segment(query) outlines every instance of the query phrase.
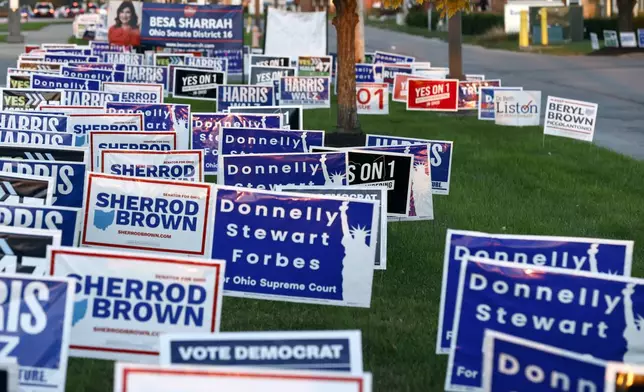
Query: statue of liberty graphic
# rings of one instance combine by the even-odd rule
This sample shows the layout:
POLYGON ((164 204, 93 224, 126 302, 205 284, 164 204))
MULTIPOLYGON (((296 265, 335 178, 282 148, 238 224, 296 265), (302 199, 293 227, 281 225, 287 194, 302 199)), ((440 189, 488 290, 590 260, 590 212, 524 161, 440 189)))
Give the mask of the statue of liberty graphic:
POLYGON ((85 82, 85 85, 84 90, 90 90, 89 85, 90 80, 88 78, 85 82))
POLYGON ((635 283, 629 283, 623 291, 622 289, 625 318, 625 322, 626 326, 624 331, 623 336, 627 343, 627 349, 622 362, 640 364, 644 363, 644 319, 639 314, 637 321, 635 318, 635 314, 633 310, 633 305, 632 296, 635 290, 635 283))
POLYGON ((341 243, 345 251, 343 262, 342 276, 343 280, 342 287, 342 296, 343 300, 351 303, 368 301, 371 293, 371 284, 365 278, 365 273, 373 272, 373 267, 369 262, 373 260, 374 248, 367 243, 367 239, 371 232, 365 227, 358 226, 353 228, 349 228, 347 213, 349 201, 344 201, 339 209, 341 216, 341 221, 343 237, 341 243))
MULTIPOLYGON (((427 167, 424 162, 414 162, 414 165, 412 173, 412 206, 411 210, 415 216, 433 216, 433 200, 431 190, 431 175, 427 167)), ((410 154, 410 147, 407 146, 404 151, 405 154, 410 154)))
POLYGON ((341 186, 345 185, 343 180, 344 178, 344 173, 334 173, 330 177, 326 165, 326 154, 323 154, 321 158, 320 157, 320 162, 323 173, 325 180, 325 186, 332 186, 336 185, 341 186))
POLYGON ((306 143, 307 133, 305 130, 304 132, 302 132, 301 136, 300 136, 302 144, 303 152, 309 152, 309 151, 308 147, 306 143))
POLYGON ((598 248, 600 244, 591 244, 591 245, 587 252, 589 258, 588 258, 590 266, 589 265, 590 272, 596 273, 600 273, 599 272, 597 265, 597 260, 596 256, 599 252, 598 248))

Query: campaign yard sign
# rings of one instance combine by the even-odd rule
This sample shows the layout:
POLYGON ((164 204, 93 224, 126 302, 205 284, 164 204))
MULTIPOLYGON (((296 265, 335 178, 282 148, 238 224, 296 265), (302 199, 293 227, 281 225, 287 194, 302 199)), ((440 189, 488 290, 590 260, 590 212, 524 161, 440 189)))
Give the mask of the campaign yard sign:
POLYGON ((486 330, 484 337, 483 387, 484 391, 507 392, 513 391, 532 392, 567 390, 572 391, 604 391, 604 375, 606 368, 606 362, 582 354, 569 351, 492 330, 486 330))
POLYGON ((19 392, 19 367, 16 358, 5 358, 0 361, 0 390, 8 392, 19 392))
POLYGON ((224 112, 230 108, 235 106, 242 107, 258 107, 267 106, 271 107, 275 105, 275 86, 253 85, 219 85, 217 88, 217 111, 224 112))
POLYGON ((137 132, 91 131, 89 134, 89 153, 91 158, 90 165, 90 171, 98 171, 102 172, 101 159, 101 151, 106 149, 113 150, 157 151, 165 151, 176 150, 177 140, 176 132, 137 132))
POLYGON ((0 110, 5 111, 36 111, 42 105, 56 105, 60 104, 62 97, 62 90, 27 89, 0 89, 0 110))
POLYGON ((31 82, 31 74, 15 74, 7 73, 7 87, 12 88, 30 88, 31 82))
POLYGON ((186 66, 193 67, 199 67, 206 68, 210 69, 214 71, 219 71, 227 73, 228 67, 228 59, 220 57, 204 57, 202 56, 198 57, 192 56, 188 56, 190 57, 185 57, 184 62, 186 66))
POLYGON ((17 64, 18 69, 38 70, 42 71, 59 72, 63 65, 62 63, 56 63, 40 61, 27 61, 19 60, 17 64))
POLYGON ((70 347, 72 355, 77 357, 154 363, 158 363, 159 343, 158 334, 169 332, 205 332, 214 333, 219 331, 225 262, 218 260, 202 260, 177 256, 167 257, 150 254, 125 253, 120 251, 104 251, 86 248, 58 247, 49 249, 52 276, 72 278, 75 283, 75 291, 72 334, 70 347))
POLYGON ((383 65, 382 77, 382 81, 388 85, 388 89, 391 93, 393 91, 395 75, 398 74, 405 74, 412 75, 412 69, 410 64, 396 64, 394 65, 383 65))
POLYGON ((538 126, 540 122, 541 106, 541 91, 530 91, 522 90, 520 91, 497 91, 494 98, 494 110, 495 124, 509 126, 538 126))
POLYGON ((34 229, 44 229, 54 231, 59 231, 61 234, 61 244, 68 246, 76 246, 80 219, 80 209, 76 208, 71 208, 22 204, 1 203, 0 206, 0 226, 5 226, 26 228, 35 233, 34 229))
POLYGON ((166 67, 153 66, 137 65, 127 65, 125 68, 125 81, 129 83, 159 84, 163 86, 168 86, 168 68, 166 67))
POLYGON ((644 387, 644 366, 636 364, 631 364, 619 362, 608 362, 604 376, 605 384, 604 392, 612 392, 631 391, 636 392, 644 387))
POLYGON ((185 68, 175 67, 173 77, 172 93, 174 98, 182 98, 208 100, 217 100, 218 86, 226 82, 226 73, 222 71, 213 71, 204 69, 192 68, 185 68))
POLYGON ((458 110, 459 81, 455 79, 434 80, 428 79, 408 79, 408 83, 406 104, 406 110, 427 111, 444 111, 453 112, 458 110))
POLYGON ((634 32, 621 32, 620 30, 619 34, 620 46, 624 48, 633 48, 637 47, 637 41, 636 36, 634 32))
POLYGON ((185 65, 185 61, 188 57, 192 57, 194 55, 191 53, 152 53, 152 65, 159 67, 165 67, 167 68, 172 65, 185 65))
POLYGON ((213 233, 212 258, 227 260, 226 280, 224 287, 226 295, 251 298, 343 306, 370 307, 373 272, 375 256, 379 209, 378 203, 370 200, 292 193, 263 191, 230 187, 218 187, 213 233))
POLYGON ((191 392, 210 392, 214 390, 228 390, 238 392, 255 392, 260 390, 283 391, 324 391, 345 392, 371 392, 372 377, 370 373, 353 374, 340 372, 264 369, 249 368, 239 369, 215 366, 206 368, 202 367, 176 366, 170 367, 155 365, 127 364, 118 362, 115 366, 114 386, 115 390, 127 392, 148 392, 152 390, 160 392, 171 392, 189 385, 191 392))
POLYGON ((228 110, 229 113, 237 113, 260 114, 260 113, 267 114, 281 114, 283 118, 281 127, 284 129, 301 130, 303 129, 303 107, 300 105, 281 105, 279 106, 255 107, 246 106, 244 107, 230 107, 228 110))
POLYGON ((640 48, 644 48, 644 29, 638 29, 637 32, 638 41, 638 45, 640 48))
POLYGON ((59 104, 49 105, 45 105, 41 104, 38 108, 42 112, 49 114, 63 114, 67 115, 73 113, 77 113, 86 114, 93 113, 102 114, 106 112, 105 107, 103 106, 93 106, 71 105, 63 105, 59 104))
POLYGON ((82 90, 99 91, 101 88, 101 81, 68 77, 63 77, 55 75, 41 74, 34 74, 30 76, 31 80, 30 89, 59 89, 63 90, 65 89, 82 90))
POLYGON ((63 66, 61 69, 61 75, 73 78, 85 79, 103 82, 125 82, 125 73, 122 71, 98 69, 79 66, 63 66))
POLYGON ((331 72, 333 61, 331 56, 298 56, 297 63, 297 76, 308 76, 331 77, 331 72))
POLYGON ((126 65, 124 64, 117 64, 101 62, 102 63, 74 62, 73 63, 69 63, 65 66, 74 67, 79 67, 84 69, 88 69, 113 71, 117 71, 124 72, 126 65))
POLYGON ((393 101, 405 103, 407 102, 409 79, 423 79, 418 76, 413 74, 403 73, 395 73, 393 78, 392 99, 393 101))
POLYGON ((389 94, 388 85, 385 83, 356 83, 356 89, 357 111, 358 114, 364 114, 385 115, 389 114, 389 94))
POLYGON ((380 51, 374 51, 374 59, 373 64, 383 63, 412 63, 415 61, 415 57, 380 51))
POLYGON ((251 54, 249 60, 251 66, 276 67, 291 67, 291 61, 290 57, 284 56, 274 56, 259 54, 251 54))
POLYGON ((450 186, 451 176, 451 166, 453 151, 453 141, 440 141, 424 139, 398 137, 382 135, 366 134, 366 146, 391 146, 404 145, 427 144, 429 148, 429 161, 431 165, 432 195, 448 195, 450 186))
POLYGON ((81 246, 94 246, 141 251, 148 251, 204 257, 210 256, 210 223, 213 219, 214 197, 212 188, 210 184, 130 177, 93 173, 89 173, 85 195, 84 211, 85 217, 81 239, 81 246))
POLYGON ((458 110, 478 110, 479 94, 479 88, 484 87, 501 87, 501 80, 476 80, 474 81, 460 81, 458 87, 458 110))
POLYGON ((294 76, 292 77, 281 77, 279 83, 279 100, 280 104, 289 105, 302 105, 304 109, 326 108, 330 107, 330 77, 306 77, 294 76))
POLYGON ((164 85, 148 83, 132 83, 110 82, 104 82, 102 85, 103 91, 107 92, 120 93, 120 102, 126 102, 139 104, 148 103, 163 103, 163 97, 164 85))
POLYGON ((233 113, 229 114, 221 113, 194 113, 192 116, 192 149, 202 149, 204 153, 205 174, 218 174, 218 156, 220 137, 220 131, 222 127, 275 128, 281 128, 282 114, 257 114, 233 113))
POLYGON ((82 62, 98 62, 98 56, 75 55, 67 54, 45 53, 43 57, 44 62, 59 63, 82 62))
POLYGON ((34 276, 46 276, 50 275, 50 264, 47 255, 47 246, 60 246, 61 242, 61 232, 58 230, 48 230, 18 227, 0 226, 0 260, 0 272, 12 274, 16 273, 33 275, 34 276))
POLYGON ((37 392, 51 391, 64 392, 67 369, 68 349, 72 317, 72 303, 74 296, 74 289, 72 281, 66 278, 43 276, 30 276, 22 274, 0 274, 0 290, 2 302, 3 334, 3 357, 14 358, 19 366, 19 382, 22 390, 37 392))
POLYGON ((548 96, 544 124, 544 134, 571 138, 584 141, 592 142, 595 130, 598 105, 593 103, 550 96, 548 96))
POLYGON ((159 364, 164 365, 234 366, 331 371, 340 371, 356 373, 363 373, 361 330, 348 330, 346 331, 301 331, 279 332, 221 332, 217 334, 182 334, 174 333, 160 335, 160 353, 159 364))
POLYGON ((644 280, 634 278, 565 270, 548 267, 518 265, 514 263, 494 261, 477 258, 462 262, 453 326, 454 338, 451 346, 445 387, 447 391, 482 388, 482 354, 484 329, 490 329, 528 339, 570 351, 582 353, 607 361, 641 362, 641 352, 642 340, 638 318, 644 306, 644 280))
POLYGON ((132 150, 118 150, 102 149, 101 154, 101 168, 103 173, 126 176, 175 180, 179 181, 204 182, 203 163, 203 150, 146 151, 132 150))
POLYGON ((0 112, 0 129, 34 131, 61 132, 66 132, 67 126, 67 117, 64 115, 41 114, 36 112, 17 112, 8 111, 4 112, 0 112))
POLYGON ((133 65, 143 65, 144 61, 144 55, 135 53, 115 52, 106 52, 101 54, 101 60, 106 63, 118 64, 133 65))
POLYGON ((0 143, 5 144, 28 144, 60 146, 73 146, 77 145, 74 135, 64 132, 56 132, 30 131, 8 130, 4 130, 0 129, 0 143))
POLYGON ((237 155, 225 155, 220 157, 219 173, 217 177, 218 184, 263 189, 276 190, 278 186, 287 185, 299 185, 303 186, 318 185, 347 185, 347 177, 348 157, 346 152, 332 152, 329 153, 253 154, 237 155))
POLYGON ((249 85, 266 85, 273 86, 273 81, 277 81, 284 77, 294 77, 296 74, 296 68, 294 67, 273 66, 263 65, 251 65, 250 68, 249 85))
POLYGON ((306 187, 286 186, 280 187, 280 191, 315 194, 330 196, 336 196, 360 199, 372 200, 378 202, 380 210, 378 218, 379 224, 379 228, 378 235, 376 239, 376 250, 374 270, 385 270, 387 265, 387 187, 361 186, 354 185, 349 187, 343 186, 310 186, 306 187))
POLYGON ((68 127, 67 131, 72 133, 77 136, 77 141, 80 146, 85 146, 88 142, 87 136, 90 131, 140 131, 144 130, 144 125, 143 114, 139 113, 128 114, 116 113, 94 114, 87 114, 73 113, 68 115, 68 127))
POLYGON ((479 90, 478 118, 480 120, 488 120, 492 121, 495 120, 495 92, 502 91, 519 91, 523 90, 523 87, 480 87, 479 90))
POLYGON ((52 201, 52 196, 54 188, 53 179, 50 177, 29 175, 27 174, 18 174, 6 172, 0 172, 0 202, 18 204, 41 205, 51 205, 52 201))
POLYGON ((61 105, 76 106, 103 106, 108 102, 120 102, 120 93, 111 93, 100 91, 70 90, 64 90, 61 101, 61 105))
POLYGON ((222 127, 220 133, 220 139, 218 156, 233 154, 281 153, 309 152, 310 146, 324 146, 325 131, 308 130, 297 130, 297 131, 278 129, 234 128, 222 127))
POLYGON ((44 161, 86 162, 88 153, 82 148, 60 146, 56 147, 52 146, 41 146, 17 144, 11 145, 0 145, 0 158, 7 158, 44 161))
POLYGON ((448 229, 444 256, 442 285, 437 338, 437 354, 448 353, 453 335, 451 328, 454 317, 454 304, 457 298, 458 282, 462 261, 472 256, 483 257, 500 261, 508 261, 523 265, 547 266, 576 271, 587 271, 597 274, 601 273, 630 276, 633 250, 633 241, 626 241, 590 238, 496 234, 448 229))

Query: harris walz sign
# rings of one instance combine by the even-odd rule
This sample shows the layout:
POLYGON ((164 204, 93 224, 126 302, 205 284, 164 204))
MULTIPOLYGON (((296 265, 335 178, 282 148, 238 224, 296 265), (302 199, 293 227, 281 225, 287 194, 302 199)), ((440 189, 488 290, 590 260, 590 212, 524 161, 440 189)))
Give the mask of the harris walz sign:
POLYGON ((218 86, 225 83, 225 72, 215 71, 193 68, 182 68, 176 67, 174 71, 172 87, 172 91, 173 97, 177 97, 193 99, 212 100, 217 100, 217 96, 218 86))

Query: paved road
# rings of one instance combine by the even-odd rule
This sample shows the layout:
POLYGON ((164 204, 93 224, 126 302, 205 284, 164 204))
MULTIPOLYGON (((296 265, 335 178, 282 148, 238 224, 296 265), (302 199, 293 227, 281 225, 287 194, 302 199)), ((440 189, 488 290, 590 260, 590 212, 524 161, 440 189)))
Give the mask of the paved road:
MULTIPOLYGON (((505 86, 522 86, 527 90, 541 90, 543 99, 542 108, 545 108, 546 96, 551 95, 594 102, 599 104, 598 120, 595 138, 597 144, 639 159, 644 159, 644 56, 638 55, 627 57, 574 56, 566 57, 512 52, 465 45, 463 49, 464 69, 466 73, 482 73, 489 79, 500 78, 505 86)), ((433 66, 444 67, 448 66, 448 46, 443 41, 388 31, 365 26, 366 51, 386 50, 408 55, 413 55, 421 61, 431 61, 433 66)), ((329 49, 335 51, 335 29, 330 25, 329 34, 329 49)))

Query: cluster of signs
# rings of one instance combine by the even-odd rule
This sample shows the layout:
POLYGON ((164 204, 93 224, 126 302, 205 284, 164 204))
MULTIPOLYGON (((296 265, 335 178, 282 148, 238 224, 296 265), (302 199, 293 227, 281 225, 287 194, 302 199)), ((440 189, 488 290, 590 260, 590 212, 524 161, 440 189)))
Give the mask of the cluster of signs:
MULTIPOLYGON (((617 48, 621 47, 624 48, 644 48, 644 29, 639 29, 635 32, 618 32, 614 30, 604 30, 602 31, 604 43, 604 47, 617 48)), ((597 33, 590 33, 591 44, 592 50, 600 50, 600 42, 597 33)))

